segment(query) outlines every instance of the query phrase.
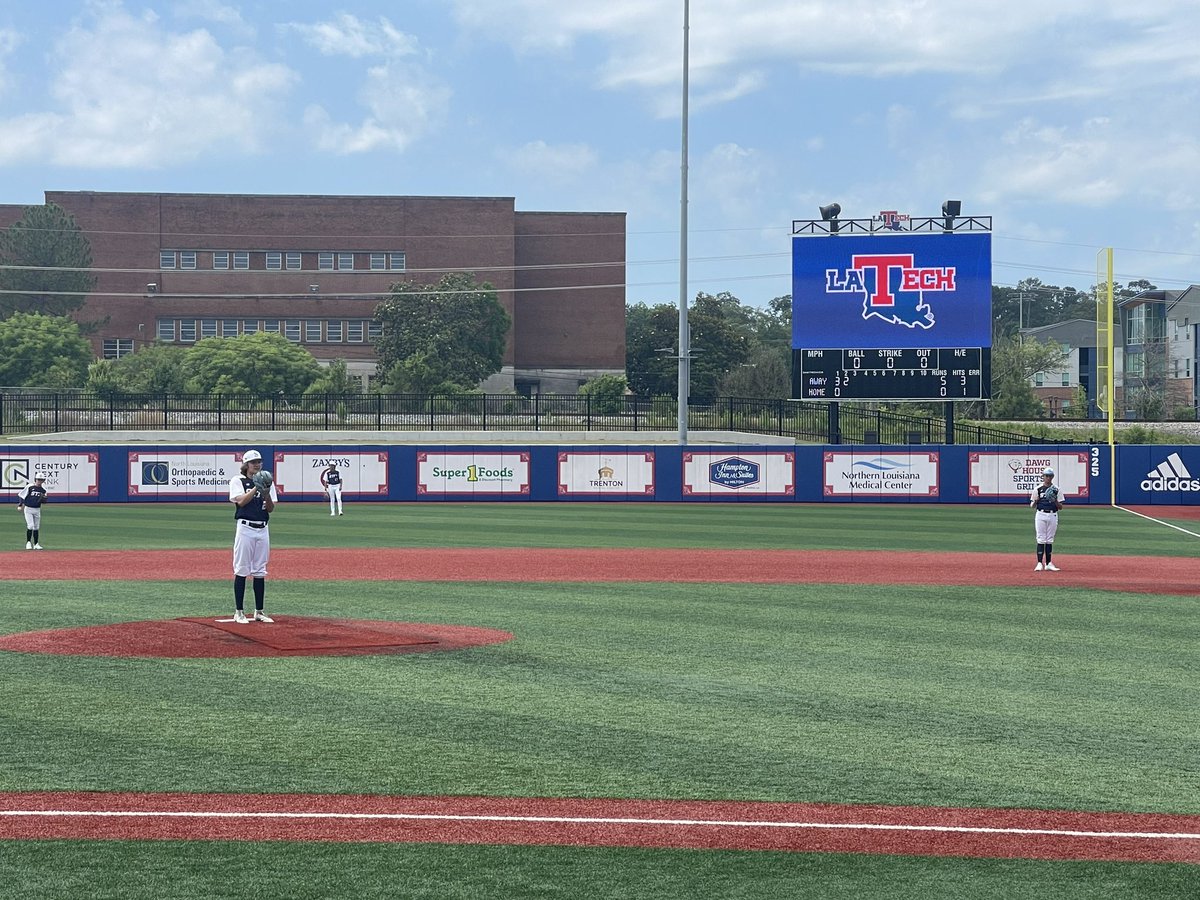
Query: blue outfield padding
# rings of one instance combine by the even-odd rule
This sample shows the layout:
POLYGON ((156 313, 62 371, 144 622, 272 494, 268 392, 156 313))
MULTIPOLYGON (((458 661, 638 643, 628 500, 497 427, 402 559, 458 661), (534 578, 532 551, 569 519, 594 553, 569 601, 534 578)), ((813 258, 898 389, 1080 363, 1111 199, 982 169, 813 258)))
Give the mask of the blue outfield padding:
MULTIPOLYGON (((428 502, 450 501, 625 502, 807 502, 1025 503, 1045 467, 1052 467, 1068 503, 1110 504, 1110 454, 1107 445, 908 445, 904 446, 620 445, 267 445, 258 445, 283 499, 324 503, 322 474, 331 463, 341 471, 344 496, 355 501, 428 502)), ((51 502, 225 501, 230 479, 239 473, 243 448, 224 445, 136 445, 93 446, 5 446, 0 453, 0 496, 15 503, 17 492, 37 474, 44 475, 51 502)), ((1125 445, 1116 447, 1116 502, 1122 505, 1200 505, 1200 446, 1125 445)))

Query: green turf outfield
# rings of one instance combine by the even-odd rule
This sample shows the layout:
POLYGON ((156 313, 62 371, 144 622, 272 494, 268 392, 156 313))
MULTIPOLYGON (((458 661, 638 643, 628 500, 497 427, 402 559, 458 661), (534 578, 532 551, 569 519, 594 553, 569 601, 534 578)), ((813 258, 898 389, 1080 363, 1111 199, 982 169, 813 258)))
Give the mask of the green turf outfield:
MULTIPOLYGON (((751 585, 272 582, 268 604, 273 613, 470 624, 513 631, 513 642, 449 654, 334 658, 175 660, 54 657, 0 652, 0 790, 54 789, 489 794, 750 799, 1181 812, 1200 810, 1198 599, 1069 589, 751 585)), ((0 896, 179 897, 256 896, 571 897, 1192 897, 1200 895, 1200 866, 925 859, 794 854, 499 847, 33 842, 0 844, 0 896)), ((272 529, 275 547, 313 547, 316 554, 372 546, 737 547, 892 549, 953 550, 1032 552, 1032 513, 1023 507, 685 505, 357 504, 334 520, 319 503, 282 507, 272 529)), ((223 582, 54 582, 54 552, 16 555, 31 580, 0 583, 0 633, 229 611, 230 587, 223 582)), ((45 544, 56 548, 228 547, 232 526, 224 504, 65 506, 47 508, 45 544)), ((1097 508, 1066 513, 1055 553, 1123 553, 1133 566, 1154 564, 1145 555, 1196 556, 1200 540, 1116 510, 1097 508)))
MULTIPOLYGON (((282 503, 272 521, 273 547, 623 547, 948 550, 992 552, 1034 552, 1033 513, 1026 505, 815 504, 653 503, 499 503, 350 504, 343 517, 331 517, 322 503, 282 503)), ((41 543, 52 549, 135 549, 225 547, 232 543, 232 508, 227 502, 185 504, 62 504, 45 508, 41 543)), ((1067 508, 1062 514, 1056 553, 1200 556, 1200 539, 1109 506, 1067 508)), ((24 520, 14 515, 9 521, 12 550, 24 546, 24 520)), ((1193 522, 1191 530, 1200 533, 1200 522, 1193 522)))

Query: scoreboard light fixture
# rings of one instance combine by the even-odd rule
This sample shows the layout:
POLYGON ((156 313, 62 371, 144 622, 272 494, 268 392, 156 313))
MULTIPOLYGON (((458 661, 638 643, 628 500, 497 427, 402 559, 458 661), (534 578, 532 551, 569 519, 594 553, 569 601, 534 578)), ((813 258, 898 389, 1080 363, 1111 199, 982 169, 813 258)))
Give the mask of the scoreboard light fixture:
POLYGON ((823 221, 830 222, 830 234, 837 234, 839 230, 839 225, 838 218, 842 210, 840 204, 835 202, 824 206, 820 206, 819 211, 823 221))
POLYGON ((945 200, 941 208, 944 219, 944 230, 948 232, 953 230, 955 218, 959 217, 961 210, 961 200, 945 200))

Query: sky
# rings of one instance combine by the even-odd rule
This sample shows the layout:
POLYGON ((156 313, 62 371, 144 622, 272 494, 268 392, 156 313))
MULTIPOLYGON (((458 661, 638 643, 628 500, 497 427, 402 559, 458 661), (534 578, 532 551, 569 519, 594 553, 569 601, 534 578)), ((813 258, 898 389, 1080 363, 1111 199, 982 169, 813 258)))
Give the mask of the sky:
MULTIPOLYGON (((627 212, 627 301, 676 304, 680 295, 684 0, 286 0, 55 0, 0 5, 0 204, 40 204, 45 190, 515 197, 517 210, 627 212)), ((755 307, 790 292, 792 220, 819 218, 818 206, 837 201, 845 218, 868 218, 888 209, 916 216, 938 215, 943 199, 961 199, 963 214, 993 217, 993 283, 1009 286, 1027 278, 1085 289, 1096 281, 1096 251, 1113 246, 1117 282, 1145 279, 1170 290, 1200 282, 1200 13, 1191 0, 741 0, 690 0, 687 169, 688 294, 728 292, 755 307)))

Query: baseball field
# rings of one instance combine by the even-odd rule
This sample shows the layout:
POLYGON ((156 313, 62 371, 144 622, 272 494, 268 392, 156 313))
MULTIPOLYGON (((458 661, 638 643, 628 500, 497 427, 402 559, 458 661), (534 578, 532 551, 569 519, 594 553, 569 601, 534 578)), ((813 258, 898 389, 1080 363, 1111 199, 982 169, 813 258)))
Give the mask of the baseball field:
MULTIPOLYGON (((1054 557, 1061 572, 1034 572, 1033 513, 1025 506, 741 504, 348 504, 345 517, 330 517, 323 503, 283 504, 274 518, 267 609, 276 623, 231 627, 231 510, 218 503, 47 506, 40 551, 0 552, 0 896, 43 897, 816 898, 1200 897, 1200 524, 1182 507, 1153 520, 1106 507, 1064 509, 1054 557)), ((9 513, 10 547, 23 546, 23 520, 9 513)))

